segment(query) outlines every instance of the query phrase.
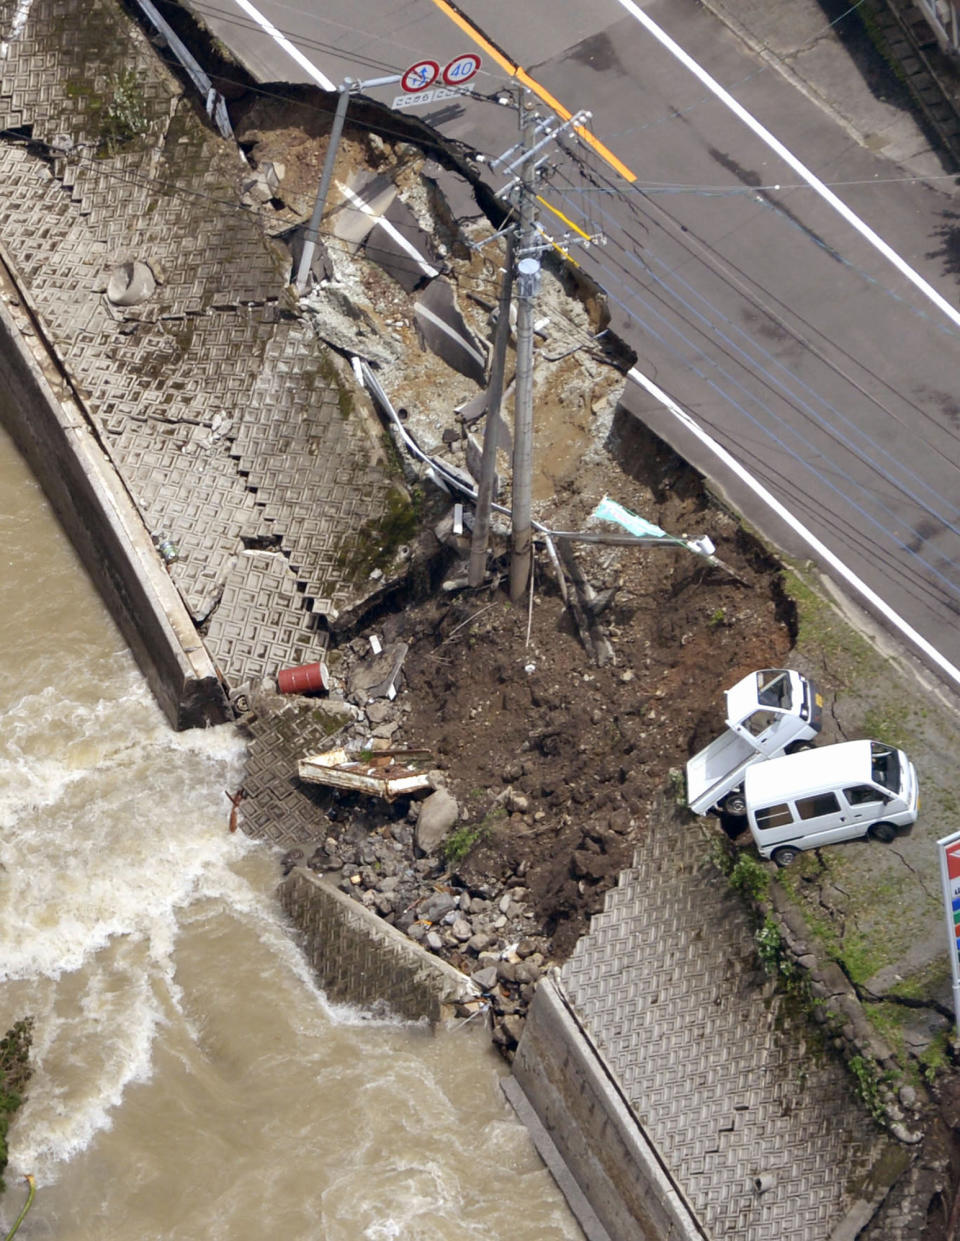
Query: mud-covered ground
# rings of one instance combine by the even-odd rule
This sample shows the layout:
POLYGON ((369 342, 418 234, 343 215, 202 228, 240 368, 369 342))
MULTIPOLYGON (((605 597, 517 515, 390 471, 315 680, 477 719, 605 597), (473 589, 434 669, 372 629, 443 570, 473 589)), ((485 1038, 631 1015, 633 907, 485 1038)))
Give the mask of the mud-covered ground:
POLYGON ((566 528, 576 528, 605 489, 669 531, 711 534, 720 566, 680 548, 579 548, 577 558, 601 599, 609 599, 597 618, 610 641, 615 660, 600 668, 587 656, 544 554, 538 556, 532 604, 510 605, 505 580, 477 591, 443 592, 390 618, 389 632, 409 643, 400 698, 402 732, 391 739, 431 750, 460 808, 459 847, 445 872, 452 886, 497 894, 521 886, 554 960, 564 960, 642 837, 652 799, 665 791, 682 797, 682 769, 691 751, 723 729, 722 692, 751 669, 783 664, 791 647, 791 610, 780 592, 778 568, 761 547, 706 495, 694 473, 639 427, 616 419, 605 462, 598 461, 568 493, 556 516, 566 528))

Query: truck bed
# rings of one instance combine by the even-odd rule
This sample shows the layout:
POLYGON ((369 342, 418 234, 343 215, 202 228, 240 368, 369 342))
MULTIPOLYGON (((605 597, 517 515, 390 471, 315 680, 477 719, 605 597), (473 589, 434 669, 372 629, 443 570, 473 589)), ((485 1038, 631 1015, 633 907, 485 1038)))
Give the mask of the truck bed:
POLYGON ((695 814, 703 814, 711 808, 715 802, 740 783, 743 771, 751 760, 762 757, 744 738, 729 729, 687 761, 686 770, 688 804, 695 814))

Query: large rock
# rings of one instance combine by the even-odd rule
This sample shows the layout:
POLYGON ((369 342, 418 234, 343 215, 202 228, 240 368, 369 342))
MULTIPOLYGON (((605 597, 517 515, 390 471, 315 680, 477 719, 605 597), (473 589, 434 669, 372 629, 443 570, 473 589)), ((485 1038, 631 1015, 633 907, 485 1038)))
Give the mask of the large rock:
POLYGON ((447 893, 433 893, 418 906, 418 914, 421 919, 433 923, 438 923, 456 908, 454 898, 447 893))
POLYGON ((455 798, 445 788, 439 788, 422 802, 417 822, 415 839, 417 846, 424 854, 431 855, 435 853, 451 828, 455 825, 459 817, 459 807, 455 798))

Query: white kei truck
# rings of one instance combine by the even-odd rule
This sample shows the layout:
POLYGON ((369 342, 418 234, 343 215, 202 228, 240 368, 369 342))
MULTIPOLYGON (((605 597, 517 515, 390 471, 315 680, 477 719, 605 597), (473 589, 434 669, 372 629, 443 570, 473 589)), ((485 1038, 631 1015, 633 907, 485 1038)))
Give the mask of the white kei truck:
POLYGON ((916 770, 904 752, 891 745, 871 740, 857 740, 830 745, 762 762, 746 771, 744 786, 748 827, 760 855, 783 867, 792 862, 800 852, 858 837, 888 843, 910 832, 919 812, 919 791, 916 770))
POLYGON ((765 669, 748 674, 726 692, 726 731, 687 761, 686 769, 687 801, 694 814, 721 813, 742 816, 747 812, 743 788, 746 771, 752 764, 786 754, 789 750, 809 747, 821 729, 823 700, 812 681, 796 671, 785 669, 765 669))

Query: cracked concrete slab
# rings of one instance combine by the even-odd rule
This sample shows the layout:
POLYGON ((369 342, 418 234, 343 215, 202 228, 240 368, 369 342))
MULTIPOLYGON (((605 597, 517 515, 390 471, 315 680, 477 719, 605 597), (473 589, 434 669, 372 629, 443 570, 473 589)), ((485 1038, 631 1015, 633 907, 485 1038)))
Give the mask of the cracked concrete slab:
POLYGON ((346 571, 342 545, 382 517, 390 480, 350 374, 336 370, 310 324, 294 319, 281 302, 290 256, 241 201, 242 181, 249 176, 236 148, 208 130, 136 26, 112 5, 65 16, 54 0, 35 0, 21 38, 11 45, 0 76, 0 127, 31 126, 35 141, 58 143, 54 159, 18 142, 0 142, 0 230, 19 278, 28 289, 59 359, 155 540, 172 539, 180 554, 168 569, 197 623, 209 621, 208 643, 228 684, 271 672, 318 644, 318 623, 361 604, 370 586, 346 571), (118 66, 135 67, 144 132, 104 150, 100 138, 104 101, 118 66), (112 274, 139 263, 152 274, 133 305, 111 304, 106 295, 112 274), (284 554, 271 558, 271 572, 254 573, 244 552, 245 541, 257 545, 277 541, 284 554))
POLYGON ((486 381, 486 351, 467 326, 457 306, 453 286, 446 279, 438 278, 428 285, 415 304, 414 310, 417 329, 426 346, 455 370, 481 385, 486 381))

